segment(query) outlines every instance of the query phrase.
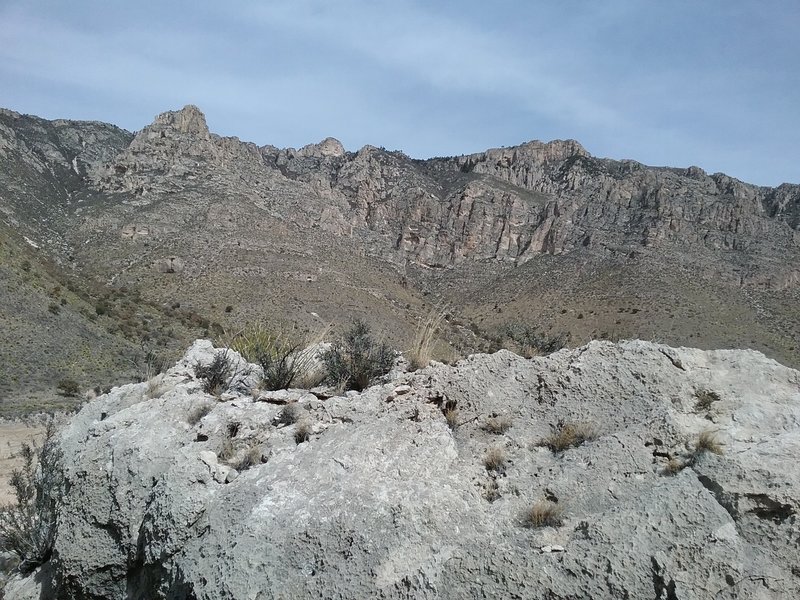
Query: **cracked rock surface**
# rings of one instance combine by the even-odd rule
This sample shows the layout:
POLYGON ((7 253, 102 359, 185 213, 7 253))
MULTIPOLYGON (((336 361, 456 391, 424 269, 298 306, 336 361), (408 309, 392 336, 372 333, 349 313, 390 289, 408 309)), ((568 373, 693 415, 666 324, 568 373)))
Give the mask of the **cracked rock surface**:
MULTIPOLYGON (((215 349, 199 340, 165 377, 165 394, 148 400, 145 383, 121 387, 85 406, 61 436, 69 485, 53 558, 48 567, 62 598, 539 598, 543 599, 608 598, 791 598, 800 596, 800 466, 800 374, 754 351, 703 351, 638 341, 602 342, 527 360, 507 351, 470 356, 451 367, 437 363, 415 373, 392 373, 387 382, 358 393, 324 400, 303 391, 285 394, 301 407, 296 423, 286 424, 280 415, 286 406, 233 390, 221 402, 204 393, 192 370, 195 361, 210 361, 215 349), (562 510, 559 524, 531 528, 525 521, 532 505, 546 501, 562 510), (555 452, 541 442, 566 425, 586 433, 584 443, 555 452), (702 431, 721 446, 721 454, 695 449, 702 431), (505 418, 511 425, 500 434, 486 425, 489 419, 505 418), (310 439, 298 443, 295 433, 301 422, 311 426, 310 439), (484 461, 491 448, 501 460, 490 471, 484 461), (241 457, 255 448, 258 461, 242 467, 241 457)), ((10 584, 7 599, 24 598, 41 578, 10 584)))

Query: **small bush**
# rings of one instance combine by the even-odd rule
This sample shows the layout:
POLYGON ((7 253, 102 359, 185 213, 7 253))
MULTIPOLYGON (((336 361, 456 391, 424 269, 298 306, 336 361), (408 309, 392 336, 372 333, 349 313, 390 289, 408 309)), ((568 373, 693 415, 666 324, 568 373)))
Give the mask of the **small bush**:
POLYGON ((10 482, 15 494, 16 505, 0 507, 0 550, 15 553, 19 560, 18 571, 27 573, 48 560, 51 554, 56 534, 56 520, 63 493, 63 476, 62 455, 58 444, 55 425, 50 421, 45 431, 45 437, 41 446, 22 444, 23 467, 13 470, 10 482))
POLYGON ((503 448, 496 446, 488 449, 484 457, 484 465, 488 471, 502 472, 504 470, 506 462, 506 454, 503 448))
POLYGON ((56 303, 53 302, 49 304, 48 309, 49 312, 54 315, 58 315, 60 311, 60 305, 56 303))
POLYGON ((570 337, 569 333, 564 332, 551 335, 537 332, 531 325, 523 323, 512 323, 507 325, 500 330, 500 335, 506 337, 514 342, 519 348, 521 353, 525 356, 529 357, 542 354, 550 354, 567 346, 570 337))
POLYGON ((695 457, 705 452, 710 452, 719 455, 723 454, 722 446, 717 437, 716 433, 709 430, 704 430, 699 435, 695 447, 695 457))
POLYGON ((445 409, 444 413, 445 419, 449 428, 454 431, 458 428, 459 424, 459 410, 453 407, 450 407, 445 409))
POLYGON ((68 397, 76 397, 80 391, 80 387, 78 383, 70 378, 65 378, 58 381, 57 388, 62 395, 68 397))
POLYGON ((299 421, 307 412, 305 408, 300 404, 296 402, 293 402, 286 405, 279 415, 278 420, 278 424, 290 425, 299 421))
POLYGON ((663 474, 669 476, 673 476, 677 474, 681 471, 688 465, 683 461, 677 458, 670 458, 663 470, 663 474))
POLYGON ((151 378, 147 381, 147 385, 145 393, 147 398, 152 399, 161 397, 168 390, 168 386, 165 384, 163 374, 151 378))
POLYGON ((587 441, 594 439, 596 435, 595 431, 590 425, 577 423, 567 423, 559 422, 552 434, 541 441, 540 445, 548 447, 552 452, 557 453, 562 452, 570 448, 577 447, 587 441))
POLYGON ((709 411, 714 401, 715 402, 722 400, 720 396, 717 392, 710 390, 697 390, 694 394, 696 400, 695 405, 695 410, 698 412, 704 412, 709 411))
POLYGON ((484 425, 484 429, 490 433, 497 435, 503 434, 512 427, 512 422, 510 418, 505 416, 498 416, 487 419, 484 425))
POLYGON ((535 503, 527 512, 525 516, 525 522, 530 527, 536 528, 548 526, 557 527, 562 524, 563 508, 558 504, 550 501, 544 500, 535 503))
POLYGON ((262 450, 260 444, 252 444, 246 451, 239 460, 230 465, 240 472, 262 463, 262 450))
POLYGON ((413 370, 415 370, 427 367, 432 359, 432 352, 435 341, 435 336, 445 319, 447 312, 445 308, 439 308, 434 310, 418 325, 412 347, 408 353, 409 362, 413 370))
POLYGON ((195 376, 203 381, 203 388, 206 393, 219 397, 223 392, 232 389, 246 389, 246 379, 251 373, 246 366, 242 368, 236 367, 228 353, 228 348, 217 352, 210 364, 204 365, 198 361, 194 366, 195 376))
POLYGON ((327 381, 332 384, 343 384, 345 389, 361 391, 368 387, 373 380, 389 372, 394 364, 394 354, 388 345, 378 342, 372 338, 369 326, 361 320, 355 320, 343 339, 334 343, 330 349, 321 356, 327 371, 327 381))

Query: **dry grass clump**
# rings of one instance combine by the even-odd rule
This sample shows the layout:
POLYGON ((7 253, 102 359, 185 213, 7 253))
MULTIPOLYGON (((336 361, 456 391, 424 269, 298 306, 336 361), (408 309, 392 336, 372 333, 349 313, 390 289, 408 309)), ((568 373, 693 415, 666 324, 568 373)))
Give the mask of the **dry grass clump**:
POLYGON ((558 504, 550 501, 544 500, 535 503, 525 514, 525 522, 529 527, 536 528, 549 526, 556 527, 562 525, 564 509, 558 504))
POLYGON ((721 399, 720 395, 714 391, 705 389, 695 391, 694 395, 696 400, 695 405, 695 410, 698 412, 705 412, 709 410, 714 402, 720 401, 721 399))
POLYGON ((213 409, 214 405, 210 403, 205 403, 195 407, 188 413, 187 418, 187 422, 191 425, 195 425, 201 421, 203 417, 209 414, 213 409))
POLYGON ((719 455, 723 454, 722 444, 719 441, 715 432, 708 430, 704 430, 699 435, 695 447, 695 456, 699 455, 705 452, 710 452, 719 455))
POLYGON ((305 442, 309 440, 313 431, 312 424, 309 420, 305 419, 297 423, 295 430, 295 442, 298 444, 305 442))
POLYGON ((159 374, 147 380, 147 385, 145 393, 147 398, 150 399, 160 398, 165 393, 169 390, 169 386, 165 383, 163 374, 159 374))
POLYGON ((449 428, 454 431, 458 428, 459 424, 459 410, 453 407, 445 409, 444 413, 445 419, 449 428))
POLYGON ((687 466, 688 466, 686 462, 678 458, 674 457, 669 459, 663 470, 663 474, 667 476, 672 476, 676 475, 680 472, 687 466))
POLYGON ((408 358, 412 369, 416 370, 424 368, 428 366, 432 359, 432 352, 435 342, 435 336, 444 321, 448 310, 444 307, 438 307, 430 312, 424 321, 420 322, 416 331, 412 346, 408 353, 408 358))
POLYGON ((487 450, 487 451, 484 457, 484 465, 488 471, 501 472, 504 470, 506 463, 506 454, 503 448, 498 446, 496 446, 487 450))
POLYGON ((287 404, 278 416, 278 424, 291 425, 299 421, 307 412, 303 405, 296 402, 292 402, 287 404))
POLYGON ((240 458, 230 465, 240 472, 248 469, 263 462, 262 459, 263 454, 260 444, 252 444, 240 458))
POLYGON ((540 445, 548 447, 554 453, 562 452, 570 448, 577 447, 585 442, 597 438, 596 430, 590 425, 585 423, 559 423, 551 434, 541 441, 540 445))
POLYGON ((221 445, 220 449, 217 453, 218 461, 226 463, 232 461, 236 454, 236 449, 233 440, 229 437, 225 437, 221 445))
POLYGON ((488 418, 484 425, 484 429, 490 433, 498 435, 506 432, 512 425, 512 421, 509 417, 503 416, 497 416, 488 418))

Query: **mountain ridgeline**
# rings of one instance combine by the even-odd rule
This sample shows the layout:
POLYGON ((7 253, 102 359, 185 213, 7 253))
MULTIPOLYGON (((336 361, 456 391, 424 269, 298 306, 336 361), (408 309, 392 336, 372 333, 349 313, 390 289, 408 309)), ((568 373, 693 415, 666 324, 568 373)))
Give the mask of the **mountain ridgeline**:
MULTIPOLYGON (((452 355, 498 346, 508 325, 524 323, 546 334, 567 333, 574 345, 596 338, 635 337, 702 347, 753 347, 796 367, 800 362, 800 186, 759 187, 696 168, 665 168, 593 157, 576 141, 532 142, 470 155, 422 160, 371 146, 349 153, 333 138, 298 149, 261 146, 210 133, 204 115, 194 105, 160 115, 137 134, 100 122, 49 121, 0 109, 0 229, 10 256, 29 255, 72 286, 89 305, 122 290, 136 295, 136 322, 180 348, 199 329, 232 330, 253 319, 296 323, 305 330, 364 316, 400 348, 407 343, 419 318, 436 306, 448 306, 448 321, 440 336, 452 355), (171 318, 177 326, 164 335, 171 318)), ((85 338, 90 328, 121 340, 120 358, 142 328, 88 319, 83 329, 51 327, 50 334, 85 338)), ((38 310, 10 311, 10 299, 1 309, 4 321, 35 327, 38 310)), ((0 292, 13 299, 22 274, 5 260, 0 292)), ((47 384, 67 367, 50 367, 47 384)), ((95 373, 99 381, 110 378, 113 368, 95 373)))

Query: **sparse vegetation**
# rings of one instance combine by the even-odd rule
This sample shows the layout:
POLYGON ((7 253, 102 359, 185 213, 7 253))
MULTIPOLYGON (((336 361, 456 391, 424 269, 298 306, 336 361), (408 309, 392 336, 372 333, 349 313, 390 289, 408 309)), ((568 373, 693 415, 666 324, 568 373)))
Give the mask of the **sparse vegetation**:
POLYGON ((62 395, 66 397, 75 397, 79 394, 80 390, 79 384, 75 381, 71 379, 67 378, 63 378, 57 383, 57 388, 62 395))
POLYGON ((681 471, 687 466, 688 466, 686 462, 676 457, 674 457, 669 459, 663 470, 663 474, 669 476, 673 476, 677 474, 681 471))
POLYGON ((695 446, 694 452, 695 456, 698 456, 705 452, 710 452, 719 455, 723 455, 723 450, 722 445, 719 440, 716 433, 709 430, 703 430, 698 436, 695 446))
POLYGON ((209 414, 213 409, 214 405, 211 403, 204 403, 200 405, 195 407, 188 413, 187 418, 187 422, 191 425, 195 425, 201 421, 203 417, 209 414))
POLYGON ((390 371, 394 362, 394 353, 387 344, 377 342, 372 336, 369 327, 364 321, 356 320, 341 340, 334 342, 331 348, 321 356, 327 370, 327 381, 334 385, 343 383, 345 389, 361 391, 367 387, 374 380, 390 371))
POLYGON ((418 324, 412 346, 408 353, 408 358, 412 369, 416 370, 427 367, 432 359, 432 352, 435 341, 435 337, 445 319, 447 312, 446 308, 437 308, 430 312, 426 318, 418 324))
POLYGON ((695 391, 694 396, 696 400, 695 405, 695 410, 698 412, 705 412, 709 410, 714 402, 720 401, 721 399, 720 395, 716 392, 711 390, 704 389, 695 391))
POLYGON ((490 433, 497 435, 504 434, 512 425, 512 420, 506 416, 493 416, 486 420, 483 428, 490 433))
POLYGON ((449 407, 444 410, 444 416, 446 421, 449 428, 454 431, 458 428, 459 424, 459 412, 457 408, 453 407, 449 407))
POLYGON ((536 528, 549 526, 552 527, 557 527, 561 525, 563 521, 563 508, 559 504, 546 500, 535 502, 535 504, 526 512, 525 518, 525 522, 529 527, 536 528))
POLYGON ((300 404, 296 402, 293 402, 286 405, 277 418, 279 424, 290 425, 299 421, 307 412, 305 408, 300 404))
POLYGON ((570 448, 578 447, 585 442, 596 438, 596 432, 592 426, 584 423, 569 423, 559 422, 554 429, 552 433, 541 441, 540 445, 548 447, 552 452, 557 453, 562 452, 570 448))
POLYGON ((304 351, 305 344, 303 340, 297 339, 291 333, 283 332, 275 333, 260 322, 247 327, 234 337, 230 345, 231 349, 238 351, 247 361, 261 365, 262 371, 260 386, 262 390, 278 390, 309 382, 311 372, 315 364, 312 353, 304 351))
POLYGON ((227 353, 227 350, 221 350, 216 353, 211 363, 205 365, 199 362, 195 364, 194 371, 197 378, 203 380, 203 391, 214 396, 219 396, 227 389, 229 380, 233 373, 233 367, 227 353))
POLYGON ((262 463, 262 459, 263 455, 261 445, 256 443, 254 443, 249 446, 241 457, 231 465, 235 469, 240 472, 262 463))
POLYGON ((498 472, 502 472, 505 467, 507 458, 505 451, 502 447, 496 446, 488 449, 484 457, 484 465, 488 471, 498 472))
POLYGON ((62 454, 57 441, 55 426, 51 420, 46 427, 44 440, 40 446, 23 444, 22 449, 23 466, 13 471, 10 482, 16 498, 16 505, 0 507, 0 550, 12 552, 19 558, 18 570, 26 574, 50 558, 56 533, 56 519, 63 492, 62 454))
POLYGON ((535 328, 528 324, 522 323, 511 323, 504 326, 500 331, 500 335, 513 341, 523 356, 529 357, 537 355, 549 354, 566 347, 569 340, 569 333, 563 332, 552 334, 539 333, 535 328))
POLYGON ((203 381, 203 390, 207 393, 218 397, 227 390, 244 387, 246 378, 251 374, 246 366, 237 366, 230 357, 228 348, 217 351, 212 362, 206 365, 198 362, 194 365, 195 377, 203 381))
POLYGON ((147 398, 152 399, 161 397, 167 390, 169 387, 165 384, 163 374, 160 374, 148 379, 145 393, 147 398))

